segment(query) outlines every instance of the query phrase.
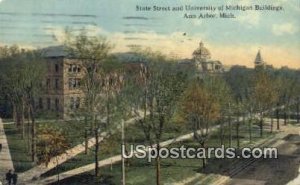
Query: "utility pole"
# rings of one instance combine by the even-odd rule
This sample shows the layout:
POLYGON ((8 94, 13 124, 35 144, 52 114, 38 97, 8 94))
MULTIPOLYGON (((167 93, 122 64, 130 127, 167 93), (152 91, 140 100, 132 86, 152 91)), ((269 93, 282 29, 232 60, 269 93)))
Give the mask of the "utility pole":
POLYGON ((277 130, 281 129, 280 128, 279 117, 279 103, 277 103, 276 113, 277 123, 277 130))
POLYGON ((85 154, 88 154, 88 131, 89 130, 85 129, 85 154))
POLYGON ((99 163, 98 159, 99 147, 99 135, 98 137, 100 129, 98 128, 96 128, 95 131, 95 175, 97 178, 99 171, 99 163))
MULTIPOLYGON (((125 174, 125 159, 123 155, 121 155, 122 157, 122 182, 121 180, 122 184, 123 185, 127 184, 126 183, 125 174)), ((121 122, 122 130, 122 144, 124 148, 125 146, 125 132, 124 125, 124 121, 123 118, 121 122)))
POLYGON ((296 113, 297 117, 297 123, 300 123, 300 111, 299 113, 300 109, 300 97, 298 97, 297 100, 297 115, 296 113))
POLYGON ((229 118, 228 122, 229 120, 229 126, 230 132, 229 135, 230 133, 229 138, 229 147, 233 146, 232 145, 232 131, 231 116, 231 105, 229 102, 229 118))

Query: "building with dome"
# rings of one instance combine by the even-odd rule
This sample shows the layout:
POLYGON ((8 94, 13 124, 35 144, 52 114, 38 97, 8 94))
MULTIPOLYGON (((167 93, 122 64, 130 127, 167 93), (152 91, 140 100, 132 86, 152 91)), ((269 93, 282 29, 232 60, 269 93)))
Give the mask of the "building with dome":
POLYGON ((193 61, 195 64, 198 70, 201 72, 219 73, 225 71, 221 62, 217 60, 211 60, 211 54, 209 50, 205 47, 203 42, 200 42, 199 46, 193 53, 193 61))
POLYGON ((179 64, 193 65, 199 73, 220 73, 224 72, 224 68, 222 64, 219 60, 212 60, 211 54, 209 50, 205 47, 203 42, 201 42, 200 41, 199 46, 192 54, 193 58, 191 59, 184 59, 179 61, 179 64))

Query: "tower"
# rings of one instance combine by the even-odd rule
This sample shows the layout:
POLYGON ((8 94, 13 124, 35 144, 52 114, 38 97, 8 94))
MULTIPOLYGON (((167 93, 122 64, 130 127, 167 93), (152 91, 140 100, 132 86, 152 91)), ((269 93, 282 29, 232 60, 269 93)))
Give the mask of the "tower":
POLYGON ((261 55, 261 51, 259 49, 254 62, 255 68, 264 68, 265 66, 265 62, 262 57, 261 55))

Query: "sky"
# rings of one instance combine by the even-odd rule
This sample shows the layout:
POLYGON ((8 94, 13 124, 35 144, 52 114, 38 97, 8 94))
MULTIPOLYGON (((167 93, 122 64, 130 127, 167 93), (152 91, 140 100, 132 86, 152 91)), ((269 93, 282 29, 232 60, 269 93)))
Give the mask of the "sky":
MULTIPOLYGON (((287 66, 291 68, 300 68, 300 0, 294 0, 169 0, 0 0, 0 45, 8 45, 17 44, 22 47, 33 48, 40 48, 63 43, 65 37, 64 30, 67 28, 75 33, 79 33, 83 28, 91 35, 104 35, 114 46, 114 52, 125 52, 136 46, 144 48, 148 47, 179 58, 192 58, 192 53, 198 46, 202 40, 210 51, 213 59, 219 60, 226 65, 244 65, 252 67, 257 52, 260 48, 264 61, 276 67, 287 66), (180 6, 184 5, 201 6, 240 5, 248 6, 255 5, 265 5, 282 6, 285 11, 234 11, 236 18, 232 19, 184 19, 183 15, 187 13, 197 14, 202 13, 188 11, 176 12, 172 11, 168 12, 136 11, 136 6, 180 6)), ((212 13, 208 11, 203 13, 212 13)))

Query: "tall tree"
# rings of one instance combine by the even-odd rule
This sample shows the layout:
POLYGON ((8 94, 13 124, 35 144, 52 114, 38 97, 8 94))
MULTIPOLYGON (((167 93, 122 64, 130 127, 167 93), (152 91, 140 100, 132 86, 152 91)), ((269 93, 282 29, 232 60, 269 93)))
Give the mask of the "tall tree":
MULTIPOLYGON (((138 107, 144 112, 143 119, 138 120, 145 135, 145 139, 151 146, 155 146, 160 151, 160 143, 163 137, 164 131, 167 124, 171 124, 171 120, 174 114, 178 100, 186 84, 187 74, 180 70, 177 65, 162 54, 151 51, 143 51, 139 54, 143 63, 141 63, 136 80, 138 88, 138 92, 135 93, 136 97, 136 101, 133 101, 139 104, 138 107)), ((156 162, 156 182, 158 185, 161 183, 160 172, 160 157, 157 155, 156 162)))
MULTIPOLYGON (((199 143, 202 148, 206 148, 206 143, 209 138, 210 134, 209 130, 211 123, 219 118, 220 114, 220 105, 218 101, 214 96, 213 92, 206 86, 200 81, 196 80, 192 82, 184 93, 182 101, 182 110, 184 114, 185 119, 189 125, 189 126, 193 131, 194 135, 194 139, 199 143)), ((203 168, 207 167, 206 166, 206 160, 204 156, 203 160, 203 168)))
POLYGON ((252 95, 254 101, 257 107, 257 111, 259 112, 260 116, 260 135, 262 138, 263 134, 263 122, 264 112, 272 108, 277 101, 278 97, 278 96, 275 91, 276 90, 274 82, 271 78, 269 74, 264 71, 257 71, 259 72, 255 73, 253 90, 252 95))

